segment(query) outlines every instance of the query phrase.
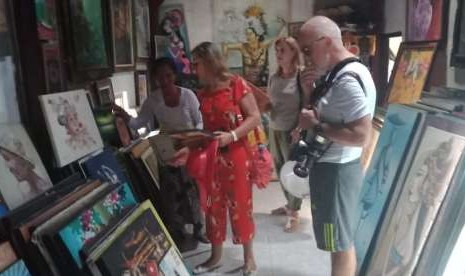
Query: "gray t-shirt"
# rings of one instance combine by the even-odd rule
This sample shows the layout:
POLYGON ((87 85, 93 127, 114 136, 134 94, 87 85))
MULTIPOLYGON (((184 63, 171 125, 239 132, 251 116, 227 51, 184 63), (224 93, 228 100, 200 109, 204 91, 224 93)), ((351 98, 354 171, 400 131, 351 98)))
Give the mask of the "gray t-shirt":
POLYGON ((300 97, 297 84, 296 76, 289 78, 282 78, 276 73, 269 78, 268 91, 272 105, 272 108, 270 114, 270 122, 269 127, 274 130, 284 131, 288 131, 292 129, 296 126, 300 110, 300 97))
MULTIPOLYGON (((376 88, 370 73, 368 69, 362 64, 358 62, 352 62, 347 65, 336 75, 335 80, 342 74, 346 72, 353 72, 358 74, 363 83, 365 89, 365 93, 358 82, 354 77, 346 75, 336 81, 325 96, 320 100, 318 108, 321 121, 329 123, 349 123, 368 115, 372 118, 374 114, 376 102, 376 88)), ((334 142, 318 162, 346 163, 361 157, 362 152, 362 147, 346 146, 334 142)))
POLYGON ((199 107, 199 102, 194 92, 186 88, 181 88, 180 101, 178 106, 174 107, 166 106, 160 90, 156 90, 151 94, 149 96, 143 104, 137 118, 132 118, 129 123, 129 127, 136 129, 144 126, 151 121, 155 117, 160 126, 160 129, 164 131, 192 129, 202 129, 203 127, 202 119, 199 107))

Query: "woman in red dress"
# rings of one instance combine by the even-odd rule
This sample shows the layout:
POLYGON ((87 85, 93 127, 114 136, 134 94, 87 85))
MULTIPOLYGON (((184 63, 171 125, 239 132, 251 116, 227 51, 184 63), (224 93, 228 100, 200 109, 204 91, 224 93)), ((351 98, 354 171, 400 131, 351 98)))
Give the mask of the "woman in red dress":
POLYGON ((214 132, 218 146, 215 160, 208 160, 213 163, 211 183, 203 183, 206 194, 206 218, 207 234, 212 246, 211 255, 209 259, 195 268, 193 273, 198 274, 210 271, 218 267, 222 253, 222 244, 225 239, 226 231, 226 214, 228 210, 233 234, 233 243, 243 245, 244 253, 244 260, 243 275, 252 275, 257 271, 253 253, 252 245, 255 229, 252 213, 252 187, 248 174, 249 156, 247 146, 247 134, 260 124, 260 113, 250 88, 242 78, 231 75, 228 71, 221 53, 217 46, 209 42, 203 42, 192 50, 193 59, 192 68, 197 75, 203 87, 199 92, 199 101, 205 129, 214 132))

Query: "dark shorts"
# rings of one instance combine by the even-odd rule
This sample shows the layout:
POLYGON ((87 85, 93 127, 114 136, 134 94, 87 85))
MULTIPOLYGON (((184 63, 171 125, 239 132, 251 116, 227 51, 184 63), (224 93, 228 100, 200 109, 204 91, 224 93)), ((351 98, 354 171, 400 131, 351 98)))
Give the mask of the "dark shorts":
POLYGON ((355 231, 355 223, 357 218, 358 202, 363 179, 363 175, 360 160, 358 159, 344 164, 332 163, 316 163, 311 171, 310 183, 311 205, 314 231, 317 243, 317 247, 323 250, 333 252, 346 251, 352 247, 355 231))

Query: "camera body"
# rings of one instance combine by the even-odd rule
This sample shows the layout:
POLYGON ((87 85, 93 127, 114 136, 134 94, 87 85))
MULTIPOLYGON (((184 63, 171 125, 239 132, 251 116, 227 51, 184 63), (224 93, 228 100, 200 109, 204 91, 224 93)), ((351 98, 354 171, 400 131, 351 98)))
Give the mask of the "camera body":
MULTIPOLYGON (((290 156, 290 160, 296 161, 296 163, 293 170, 295 175, 304 178, 308 177, 311 169, 316 161, 323 155, 330 145, 331 141, 325 137, 318 133, 315 133, 310 141, 307 141, 302 137, 292 148, 290 156)), ((304 137, 306 135, 301 135, 304 137)))

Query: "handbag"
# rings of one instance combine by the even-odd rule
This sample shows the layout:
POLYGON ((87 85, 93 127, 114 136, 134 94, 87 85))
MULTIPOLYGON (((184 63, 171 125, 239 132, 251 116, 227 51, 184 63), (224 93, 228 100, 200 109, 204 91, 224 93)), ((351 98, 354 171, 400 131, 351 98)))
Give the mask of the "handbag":
MULTIPOLYGON (((266 145, 267 141, 266 135, 261 124, 248 133, 244 140, 245 142, 249 157, 249 178, 252 184, 256 185, 258 188, 262 189, 267 187, 272 177, 273 171, 273 159, 266 145)), ((246 88, 241 84, 242 80, 240 77, 234 76, 231 82, 231 87, 233 95, 233 100, 236 107, 236 121, 239 126, 243 119, 242 112, 236 97, 236 90, 246 88)))

